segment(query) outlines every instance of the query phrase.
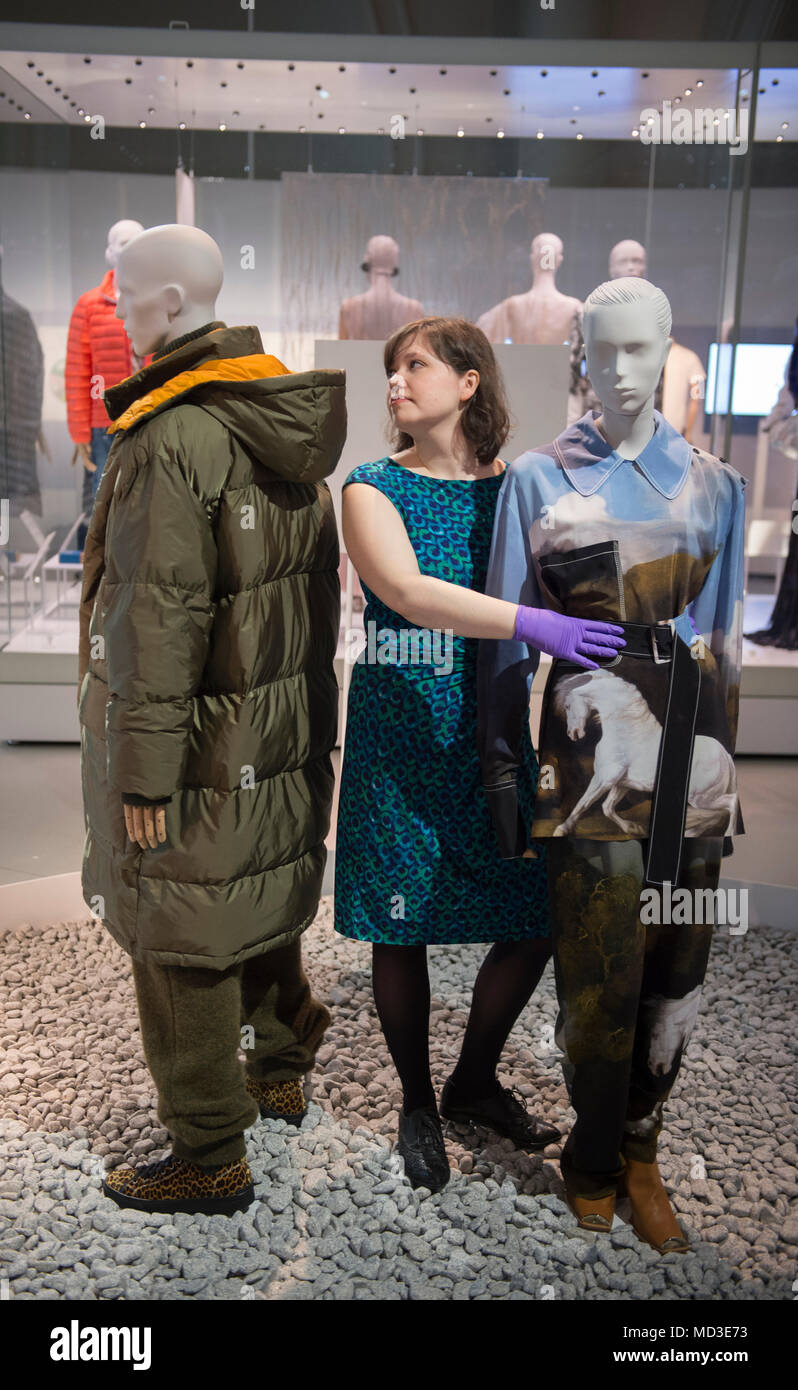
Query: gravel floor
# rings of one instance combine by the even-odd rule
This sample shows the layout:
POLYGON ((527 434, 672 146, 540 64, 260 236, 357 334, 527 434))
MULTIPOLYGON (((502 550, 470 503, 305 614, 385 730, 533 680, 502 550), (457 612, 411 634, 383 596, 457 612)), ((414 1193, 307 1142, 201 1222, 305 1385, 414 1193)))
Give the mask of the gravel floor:
MULTIPOLYGON (((618 1220, 610 1237, 579 1233, 562 1199, 556 1147, 530 1157, 480 1131, 447 1131, 453 1177, 443 1194, 419 1196, 410 1189, 391 1153, 399 1095, 371 1002, 368 947, 334 936, 329 897, 304 941, 315 990, 333 1006, 334 1022, 320 1053, 309 1114, 299 1132, 279 1122, 259 1122, 247 1136, 258 1201, 236 1218, 147 1215, 117 1209, 99 1190, 102 1168, 162 1152, 168 1138, 155 1118, 153 1088, 142 1058, 128 959, 102 927, 91 921, 58 924, 43 931, 24 926, 0 940, 0 973, 7 1046, 0 1070, 2 1161, 0 1180, 3 1270, 12 1298, 276 1299, 790 1299, 798 1268, 798 1163, 794 1093, 795 1026, 789 1014, 798 935, 753 928, 744 939, 717 932, 699 1025, 669 1109, 660 1162, 676 1208, 697 1243, 689 1255, 659 1257, 618 1220)), ((551 966, 506 1049, 503 1079, 518 1085, 538 1109, 567 1131, 570 1113, 552 1038, 555 1007, 551 966)), ((486 947, 431 949, 433 995, 432 1047, 435 1082, 440 1087, 453 1065, 476 970, 486 947)))

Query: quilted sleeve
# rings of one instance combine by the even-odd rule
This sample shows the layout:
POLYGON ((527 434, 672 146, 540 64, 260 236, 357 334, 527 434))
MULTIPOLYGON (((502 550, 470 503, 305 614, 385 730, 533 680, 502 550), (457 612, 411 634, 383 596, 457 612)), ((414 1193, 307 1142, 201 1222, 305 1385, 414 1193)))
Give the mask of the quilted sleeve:
POLYGON ((107 568, 104 585, 103 622, 109 693, 107 717, 107 768, 109 784, 120 793, 155 801, 171 796, 181 788, 194 718, 194 698, 199 690, 207 659, 215 609, 217 553, 209 510, 190 484, 180 453, 165 443, 153 451, 140 446, 119 474, 113 523, 106 539, 107 568))
POLYGON ((67 342, 65 381, 68 429, 74 443, 89 443, 91 439, 91 402, 90 398, 91 376, 91 351, 88 327, 88 319, 85 297, 81 296, 75 305, 70 320, 67 342))

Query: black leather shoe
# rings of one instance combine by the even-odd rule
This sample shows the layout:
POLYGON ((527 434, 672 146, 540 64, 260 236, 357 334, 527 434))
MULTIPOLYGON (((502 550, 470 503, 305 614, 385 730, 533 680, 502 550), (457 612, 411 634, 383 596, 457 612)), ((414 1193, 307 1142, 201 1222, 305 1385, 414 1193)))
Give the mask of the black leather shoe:
POLYGON ((413 1188, 424 1186, 434 1193, 439 1191, 449 1182, 450 1170, 439 1117, 435 1106, 415 1108, 408 1114, 400 1110, 397 1149, 404 1161, 405 1173, 413 1188))
POLYGON ((546 1124, 527 1111, 526 1103, 517 1089, 498 1086, 496 1092, 484 1098, 470 1099, 460 1096, 450 1079, 445 1083, 441 1098, 440 1115, 447 1120, 485 1126, 506 1137, 511 1138, 518 1148, 528 1152, 541 1151, 561 1137, 560 1130, 546 1124))

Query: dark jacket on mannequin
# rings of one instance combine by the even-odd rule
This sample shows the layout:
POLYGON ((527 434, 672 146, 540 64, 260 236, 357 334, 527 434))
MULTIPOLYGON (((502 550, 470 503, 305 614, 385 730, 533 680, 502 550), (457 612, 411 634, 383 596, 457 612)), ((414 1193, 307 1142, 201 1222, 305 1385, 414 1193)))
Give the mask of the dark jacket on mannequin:
POLYGON ((83 896, 122 947, 138 959, 220 969, 295 939, 318 911, 334 782, 330 754, 336 739, 338 690, 333 666, 340 616, 338 535, 326 478, 338 462, 346 434, 345 373, 334 369, 291 374, 276 358, 265 356, 257 329, 213 323, 173 344, 146 367, 105 393, 115 439, 99 489, 86 542, 80 622, 79 701, 86 838, 82 874, 83 896), (122 798, 139 804, 166 803, 166 842, 145 851, 127 838, 122 798))

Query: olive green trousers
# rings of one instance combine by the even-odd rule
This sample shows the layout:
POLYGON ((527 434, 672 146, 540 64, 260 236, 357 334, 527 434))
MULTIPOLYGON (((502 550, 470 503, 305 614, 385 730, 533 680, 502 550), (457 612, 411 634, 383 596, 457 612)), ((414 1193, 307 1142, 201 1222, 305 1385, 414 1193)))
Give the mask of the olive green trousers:
POLYGON ((171 1136, 174 1155, 208 1167, 233 1161, 245 1155, 244 1131, 258 1120, 258 1105, 245 1087, 245 1071, 236 1053, 243 1048, 247 1074, 264 1083, 274 1083, 302 1077, 312 1066, 331 1013, 313 996, 302 964, 300 940, 251 958, 226 970, 132 961, 145 1058, 158 1092, 158 1118, 171 1136))

